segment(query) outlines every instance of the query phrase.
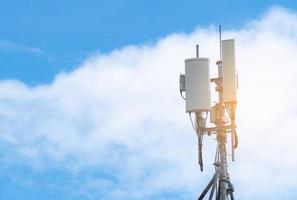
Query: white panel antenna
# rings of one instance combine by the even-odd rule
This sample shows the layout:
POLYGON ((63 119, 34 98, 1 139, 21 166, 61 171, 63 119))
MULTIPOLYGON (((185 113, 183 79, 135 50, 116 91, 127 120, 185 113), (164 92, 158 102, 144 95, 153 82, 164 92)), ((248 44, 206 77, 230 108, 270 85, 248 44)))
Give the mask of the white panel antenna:
POLYGON ((211 106, 210 103, 211 103, 210 96, 210 86, 209 63, 209 59, 205 58, 191 58, 185 60, 185 79, 186 85, 185 83, 186 97, 186 112, 190 112, 209 111, 211 106))
POLYGON ((223 99, 225 103, 229 103, 236 102, 237 100, 236 92, 237 88, 236 66, 235 63, 235 42, 234 38, 229 40, 223 40, 222 43, 222 63, 223 67, 222 68, 223 88, 223 99))

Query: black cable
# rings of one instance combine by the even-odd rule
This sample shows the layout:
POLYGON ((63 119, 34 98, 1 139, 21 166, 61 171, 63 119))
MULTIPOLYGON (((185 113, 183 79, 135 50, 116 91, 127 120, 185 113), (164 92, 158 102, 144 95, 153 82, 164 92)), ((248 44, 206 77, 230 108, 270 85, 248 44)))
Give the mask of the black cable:
POLYGON ((191 113, 189 113, 190 118, 192 126, 197 136, 198 140, 198 163, 200 167, 200 170, 203 171, 203 166, 202 151, 202 139, 196 126, 193 121, 191 113))
POLYGON ((198 127, 195 125, 200 122, 197 121, 197 119, 194 120, 198 123, 196 123, 194 125, 194 121, 193 121, 191 113, 189 113, 189 115, 191 122, 193 128, 196 133, 196 134, 198 138, 198 163, 200 167, 200 170, 203 171, 203 156, 202 152, 203 138, 203 133, 201 134, 198 129, 200 125, 201 128, 202 126, 202 130, 205 126, 208 115, 208 113, 206 113, 206 117, 204 119, 201 124, 198 124, 198 127))
POLYGON ((183 95, 181 90, 180 93, 180 94, 183 99, 186 100, 186 99, 183 95))
POLYGON ((198 131, 195 126, 193 122, 192 115, 191 117, 191 112, 189 112, 189 115, 192 126, 194 130, 197 135, 199 134, 198 131))

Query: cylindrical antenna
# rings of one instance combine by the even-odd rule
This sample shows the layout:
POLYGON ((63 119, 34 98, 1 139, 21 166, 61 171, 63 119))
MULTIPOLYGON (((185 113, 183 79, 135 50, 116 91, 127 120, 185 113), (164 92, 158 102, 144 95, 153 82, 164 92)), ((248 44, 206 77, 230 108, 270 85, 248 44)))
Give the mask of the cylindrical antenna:
POLYGON ((222 48, 221 35, 221 25, 219 25, 219 39, 220 47, 219 45, 220 51, 220 61, 222 61, 222 48))
POLYGON ((196 48, 196 57, 199 58, 199 45, 197 43, 196 48))

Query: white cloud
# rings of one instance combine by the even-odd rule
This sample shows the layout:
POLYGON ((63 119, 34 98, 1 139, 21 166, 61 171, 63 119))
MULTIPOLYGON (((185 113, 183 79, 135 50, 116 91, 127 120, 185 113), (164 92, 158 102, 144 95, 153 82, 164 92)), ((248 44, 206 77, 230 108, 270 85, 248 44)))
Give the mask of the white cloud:
MULTIPOLYGON (((95 166, 110 168, 117 180, 115 186, 107 180, 93 180, 85 186, 95 188, 104 183, 106 198, 125 199, 142 199, 162 193, 176 191, 184 195, 177 198, 186 199, 195 197, 207 182, 213 171, 211 163, 214 155, 214 139, 205 137, 205 173, 201 174, 196 164, 196 138, 184 110, 184 103, 178 94, 178 77, 184 66, 184 59, 195 56, 194 45, 199 42, 201 55, 211 57, 212 71, 215 72, 215 62, 218 57, 217 33, 214 27, 196 29, 192 34, 173 34, 161 39, 155 45, 130 46, 102 55, 95 55, 88 59, 75 71, 58 75, 53 83, 31 88, 17 81, 1 81, 0 86, 0 134, 1 142, 14 151, 8 151, 3 158, 14 163, 15 156, 23 158, 38 168, 46 167, 45 158, 74 170, 95 166)), ((297 14, 282 8, 274 7, 260 18, 252 21, 240 30, 228 30, 223 32, 223 38, 232 37, 236 39, 239 76, 238 132, 240 141, 236 163, 230 163, 231 177, 236 188, 236 195, 241 199, 285 199, 297 193, 293 190, 297 188, 295 170, 297 166, 294 125, 297 119, 296 67, 297 59, 297 14), (288 196, 283 195, 288 191, 288 196)))

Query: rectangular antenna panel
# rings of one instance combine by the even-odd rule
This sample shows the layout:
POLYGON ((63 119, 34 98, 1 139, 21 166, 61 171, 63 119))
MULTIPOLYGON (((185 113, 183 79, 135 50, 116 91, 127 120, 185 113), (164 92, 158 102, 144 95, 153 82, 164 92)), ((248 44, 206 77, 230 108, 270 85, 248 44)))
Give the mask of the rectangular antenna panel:
POLYGON ((209 63, 209 59, 205 58, 192 58, 190 59, 186 59, 185 62, 185 77, 186 99, 186 112, 190 112, 209 111, 210 109, 211 104, 210 95, 210 86, 209 63))
POLYGON ((237 93, 236 95, 237 85, 236 69, 235 60, 235 42, 234 38, 229 40, 223 40, 222 43, 222 63, 223 67, 222 67, 223 87, 223 99, 224 103, 229 103, 236 102, 237 100, 237 93))

